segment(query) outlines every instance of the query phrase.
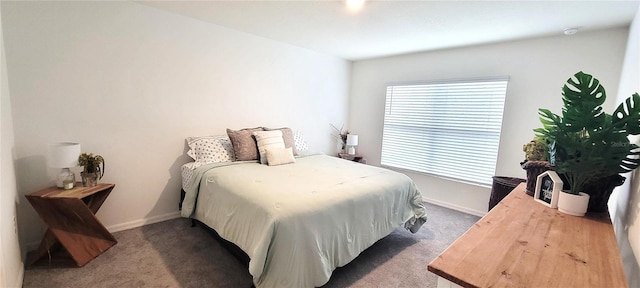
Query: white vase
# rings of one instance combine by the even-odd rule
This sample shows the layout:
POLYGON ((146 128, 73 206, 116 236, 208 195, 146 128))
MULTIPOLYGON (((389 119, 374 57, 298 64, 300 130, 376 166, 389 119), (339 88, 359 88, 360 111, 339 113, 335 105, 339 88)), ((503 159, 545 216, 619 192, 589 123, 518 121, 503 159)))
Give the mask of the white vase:
POLYGON ((345 143, 341 140, 343 139, 336 139, 336 152, 337 154, 344 153, 343 144, 345 143))
POLYGON ((558 210, 563 213, 576 216, 584 216, 587 210, 589 201, 590 195, 579 191, 579 195, 571 194, 563 191, 559 194, 558 205, 558 210))

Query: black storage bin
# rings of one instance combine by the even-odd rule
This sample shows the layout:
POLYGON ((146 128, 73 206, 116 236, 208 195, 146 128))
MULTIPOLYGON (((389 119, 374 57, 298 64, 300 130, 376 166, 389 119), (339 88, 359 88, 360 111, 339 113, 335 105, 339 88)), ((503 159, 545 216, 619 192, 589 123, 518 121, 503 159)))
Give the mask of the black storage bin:
POLYGON ((496 205, 505 197, 519 184, 526 181, 525 179, 509 177, 497 176, 493 176, 493 181, 491 194, 489 204, 489 211, 496 205))

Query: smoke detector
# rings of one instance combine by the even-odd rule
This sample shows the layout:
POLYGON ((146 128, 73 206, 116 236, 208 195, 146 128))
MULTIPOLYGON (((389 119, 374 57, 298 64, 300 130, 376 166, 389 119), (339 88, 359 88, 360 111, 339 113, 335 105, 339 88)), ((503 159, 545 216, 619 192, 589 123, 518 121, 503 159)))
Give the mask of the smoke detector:
POLYGON ((564 35, 573 35, 577 33, 579 29, 580 28, 574 27, 570 28, 567 28, 563 30, 564 35))

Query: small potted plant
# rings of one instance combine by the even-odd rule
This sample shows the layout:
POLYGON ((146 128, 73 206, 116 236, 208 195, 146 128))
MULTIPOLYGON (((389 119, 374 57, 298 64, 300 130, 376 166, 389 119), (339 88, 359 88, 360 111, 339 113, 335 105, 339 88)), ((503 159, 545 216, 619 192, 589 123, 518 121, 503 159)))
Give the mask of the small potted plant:
POLYGON ((635 93, 620 104, 612 114, 605 113, 601 106, 605 101, 606 97, 605 89, 594 76, 578 71, 563 87, 563 104, 562 115, 557 115, 546 109, 539 109, 540 120, 544 126, 534 130, 537 136, 549 144, 549 157, 552 168, 562 176, 569 187, 564 193, 560 193, 558 207, 561 212, 569 211, 560 207, 567 194, 571 197, 588 196, 588 207, 605 207, 613 188, 596 188, 604 191, 589 191, 589 183, 596 183, 606 179, 613 179, 612 185, 620 185, 624 179, 618 174, 629 172, 637 168, 640 164, 640 147, 630 142, 627 136, 640 134, 640 95, 635 93))
POLYGON ((525 161, 520 163, 522 168, 526 170, 527 178, 526 193, 531 196, 533 196, 535 192, 535 187, 538 175, 550 169, 550 164, 547 156, 548 154, 546 142, 542 138, 535 137, 535 138, 523 146, 523 152, 525 152, 525 161))
POLYGON ((93 153, 82 153, 78 159, 79 165, 84 167, 81 175, 83 186, 88 187, 97 185, 98 181, 103 177, 105 168, 105 162, 103 157, 99 155, 93 155, 93 153))

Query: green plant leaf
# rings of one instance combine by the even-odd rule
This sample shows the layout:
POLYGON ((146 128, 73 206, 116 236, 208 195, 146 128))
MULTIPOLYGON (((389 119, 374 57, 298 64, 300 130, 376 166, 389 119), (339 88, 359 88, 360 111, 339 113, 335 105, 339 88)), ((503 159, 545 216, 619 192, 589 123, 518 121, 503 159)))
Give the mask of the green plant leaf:
POLYGON ((559 125, 562 125, 562 121, 561 117, 555 114, 547 109, 539 109, 538 113, 540 121, 544 127, 540 128, 534 129, 536 136, 545 139, 552 141, 556 138, 552 135, 552 131, 556 131, 559 125))
POLYGON ((606 99, 606 93, 604 88, 597 79, 590 75, 582 72, 578 72, 574 76, 577 81, 572 78, 568 79, 562 90, 564 106, 563 111, 563 122, 568 130, 575 132, 587 129, 587 130, 601 126, 604 121, 605 114, 601 106, 606 99))
POLYGON ((629 152, 626 156, 621 162, 620 167, 621 168, 618 173, 626 173, 631 171, 639 167, 640 165, 640 147, 634 144, 630 144, 630 147, 632 147, 629 152))
POLYGON ((640 134, 640 96, 638 93, 634 93, 634 94, 621 103, 614 112, 612 121, 614 126, 619 130, 623 130, 632 135, 636 135, 640 134))

